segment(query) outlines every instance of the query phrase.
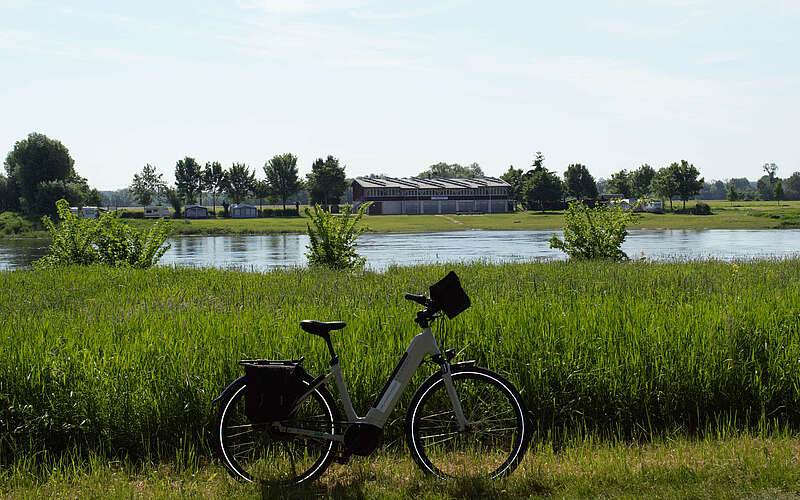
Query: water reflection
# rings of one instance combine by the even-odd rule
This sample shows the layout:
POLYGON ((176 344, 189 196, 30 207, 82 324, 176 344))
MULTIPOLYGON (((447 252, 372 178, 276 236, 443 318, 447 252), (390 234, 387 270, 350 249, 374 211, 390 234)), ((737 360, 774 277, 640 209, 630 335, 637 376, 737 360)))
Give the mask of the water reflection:
MULTIPOLYGON (((364 234, 359 240, 359 253, 366 258, 369 269, 383 270, 394 264, 403 265, 440 262, 483 260, 498 262, 565 258, 563 253, 549 248, 548 241, 554 231, 462 231, 458 232, 414 234, 364 234)), ((643 257, 659 260, 712 258, 726 260, 794 256, 800 254, 800 230, 632 230, 622 248, 632 257, 643 257)), ((309 240, 305 234, 274 234, 238 236, 192 236, 171 238, 172 247, 163 257, 160 264, 167 265, 265 270, 306 265, 305 251, 309 240)), ((0 240, 0 269, 12 269, 26 266, 46 253, 46 242, 42 240, 0 240)))

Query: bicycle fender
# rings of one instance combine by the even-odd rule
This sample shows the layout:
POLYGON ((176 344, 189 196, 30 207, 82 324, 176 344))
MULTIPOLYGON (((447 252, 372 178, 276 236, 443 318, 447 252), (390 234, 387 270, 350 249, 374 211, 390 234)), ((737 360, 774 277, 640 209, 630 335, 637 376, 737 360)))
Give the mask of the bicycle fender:
POLYGON ((244 375, 235 379, 225 387, 222 391, 219 396, 212 401, 212 404, 219 402, 232 386, 237 383, 240 379, 244 378, 244 375))
POLYGON ((473 366, 476 364, 476 360, 468 360, 464 361, 454 363, 451 363, 451 369, 464 367, 464 368, 473 366))

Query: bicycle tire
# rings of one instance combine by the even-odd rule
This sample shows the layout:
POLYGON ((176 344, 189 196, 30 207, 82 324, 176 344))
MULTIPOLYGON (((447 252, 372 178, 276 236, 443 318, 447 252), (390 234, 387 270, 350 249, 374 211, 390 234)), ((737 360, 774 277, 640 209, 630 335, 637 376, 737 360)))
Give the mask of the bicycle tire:
MULTIPOLYGON (((245 414, 245 391, 246 383, 244 375, 230 385, 222 396, 216 422, 216 443, 221 460, 231 475, 237 479, 248 482, 263 481, 287 484, 298 484, 314 480, 326 470, 334 457, 337 447, 334 441, 277 432, 271 424, 252 424, 245 414)), ((300 427, 334 434, 334 423, 338 418, 338 410, 330 393, 325 387, 318 387, 302 402, 290 418, 280 423, 288 427, 300 427)), ((309 386, 310 378, 303 381, 309 386)))
POLYGON ((427 473, 443 479, 458 477, 482 477, 497 478, 511 473, 518 465, 526 452, 531 428, 525 418, 526 411, 520 395, 514 386, 503 377, 489 370, 476 367, 460 367, 454 366, 451 375, 469 427, 464 431, 458 431, 455 415, 440 372, 427 379, 414 394, 406 415, 406 440, 415 462, 427 473))

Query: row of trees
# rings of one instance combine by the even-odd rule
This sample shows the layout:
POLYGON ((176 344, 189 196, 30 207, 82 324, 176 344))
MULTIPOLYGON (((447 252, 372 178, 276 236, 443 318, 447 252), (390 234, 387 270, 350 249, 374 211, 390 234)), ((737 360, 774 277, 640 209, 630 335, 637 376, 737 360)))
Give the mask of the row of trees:
POLYGON ((336 157, 329 155, 326 159, 318 158, 312 165, 312 169, 304 181, 298 177, 297 157, 289 153, 274 156, 263 165, 264 179, 256 179, 256 172, 243 163, 233 163, 227 170, 218 162, 207 162, 203 167, 193 158, 188 156, 175 163, 175 187, 169 187, 153 166, 147 163, 140 172, 135 174, 129 189, 136 201, 142 205, 150 205, 155 200, 164 198, 177 209, 182 205, 195 203, 203 193, 210 193, 214 209, 219 196, 228 202, 240 203, 246 199, 269 199, 282 201, 284 211, 288 199, 304 188, 308 191, 311 203, 327 204, 338 203, 347 186, 344 168, 336 157))
POLYGON ((101 194, 95 189, 90 188, 86 179, 77 174, 74 168, 74 162, 67 149, 60 141, 48 138, 45 134, 31 133, 27 138, 17 142, 5 158, 4 165, 6 176, 0 174, 0 211, 19 211, 29 216, 56 215, 56 201, 63 198, 73 205, 101 205, 101 194))
POLYGON ((619 194, 626 198, 656 198, 669 201, 671 210, 673 200, 681 200, 685 210, 687 200, 697 197, 704 199, 727 199, 731 201, 742 199, 760 199, 765 200, 800 199, 800 172, 795 172, 789 179, 781 180, 775 174, 778 167, 774 164, 765 164, 762 168, 765 174, 754 187, 746 178, 730 179, 726 184, 718 180, 711 184, 706 183, 695 166, 685 160, 673 163, 666 167, 657 170, 646 164, 630 171, 624 169, 614 173, 607 179, 595 179, 584 164, 570 164, 563 175, 563 181, 556 173, 544 167, 544 156, 538 151, 531 167, 527 172, 512 166, 500 177, 512 186, 511 198, 521 202, 527 209, 544 209, 561 203, 564 199, 572 197, 579 199, 596 198, 599 193, 619 194))

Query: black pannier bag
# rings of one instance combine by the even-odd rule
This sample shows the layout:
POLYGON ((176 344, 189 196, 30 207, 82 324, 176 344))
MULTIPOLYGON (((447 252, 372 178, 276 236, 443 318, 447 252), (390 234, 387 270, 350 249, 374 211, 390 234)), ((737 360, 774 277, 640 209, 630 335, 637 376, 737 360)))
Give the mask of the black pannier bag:
POLYGON ((287 419, 293 412, 298 398, 306 392, 309 387, 303 380, 308 374, 299 363, 295 363, 279 361, 258 360, 239 362, 244 367, 246 384, 245 393, 245 411, 249 420, 254 423, 273 422, 287 419))
POLYGON ((431 298, 450 319, 451 319, 470 307, 471 303, 468 296, 461 286, 459 279, 454 271, 450 271, 445 277, 435 284, 430 286, 430 294, 431 298))

